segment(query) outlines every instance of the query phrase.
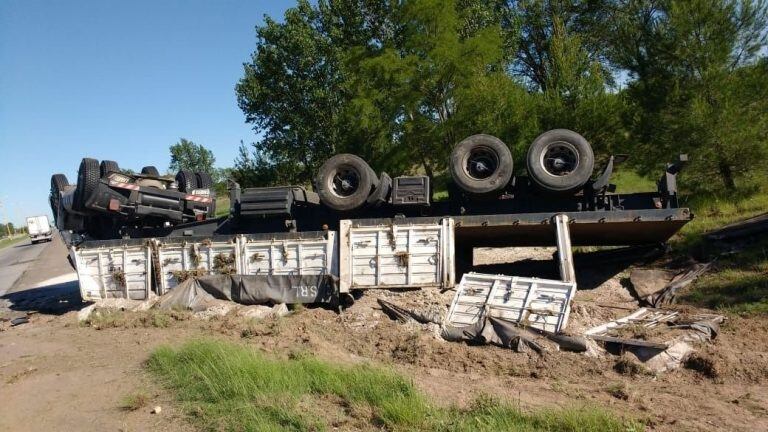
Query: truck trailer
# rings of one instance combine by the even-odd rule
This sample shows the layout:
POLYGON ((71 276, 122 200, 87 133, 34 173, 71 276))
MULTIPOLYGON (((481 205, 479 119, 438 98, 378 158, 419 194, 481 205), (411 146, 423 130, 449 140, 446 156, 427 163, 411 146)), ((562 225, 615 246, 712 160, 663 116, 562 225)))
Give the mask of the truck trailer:
POLYGON ((614 168, 627 157, 620 155, 608 157, 599 175, 593 176, 595 160, 587 140, 570 130, 547 131, 535 140, 527 153, 526 175, 515 175, 508 146, 490 135, 474 135, 456 144, 448 167, 452 177, 447 200, 433 201, 430 177, 377 175, 358 155, 333 155, 319 170, 312 191, 302 186, 243 188, 229 181, 230 208, 227 216, 213 218, 214 195, 200 174, 179 173, 174 180, 127 176, 108 169, 101 176, 84 174, 83 169, 94 171, 99 162, 83 160, 78 179, 90 179, 88 187, 52 184, 51 203, 80 279, 82 297, 87 300, 112 297, 143 299, 164 294, 188 279, 205 279, 209 289, 245 302, 281 299, 299 303, 337 302, 351 291, 380 288, 452 288, 472 267, 472 252, 475 247, 556 246, 561 279, 572 283, 574 273, 571 247, 648 245, 664 243, 694 217, 690 210, 679 206, 676 178, 688 159, 685 155, 667 165, 654 191, 624 194, 609 182, 614 168), (165 182, 166 187, 150 187, 147 181, 165 182))

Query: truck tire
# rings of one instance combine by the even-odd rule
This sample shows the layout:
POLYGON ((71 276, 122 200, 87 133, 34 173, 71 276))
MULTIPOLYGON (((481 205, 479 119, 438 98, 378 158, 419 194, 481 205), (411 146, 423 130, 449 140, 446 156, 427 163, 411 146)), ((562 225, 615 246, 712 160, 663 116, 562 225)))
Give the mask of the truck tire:
POLYGON ((78 171, 78 180, 74 194, 73 201, 73 207, 78 211, 86 211, 85 205, 97 188, 100 177, 100 164, 96 159, 88 158, 83 158, 78 171))
POLYGON ((175 179, 178 184, 178 191, 187 193, 197 188, 197 183, 196 176, 191 171, 185 170, 180 170, 176 175, 175 179))
POLYGON ((211 188, 213 185, 213 181, 212 177, 209 173, 203 172, 196 172, 195 175, 197 186, 198 188, 207 189, 211 188))
POLYGON ((510 150, 504 142, 493 136, 485 134, 477 134, 464 139, 455 146, 452 152, 449 167, 454 183, 465 192, 474 195, 487 195, 501 192, 510 181, 513 173, 513 158, 510 150))
POLYGON ((150 176, 159 177, 160 175, 158 169, 154 166, 146 166, 141 169, 141 174, 150 176))
POLYGON ((350 154, 339 154, 328 159, 319 169, 316 181, 320 201, 329 208, 338 211, 349 211, 357 209, 364 205, 371 192, 377 187, 379 182, 374 172, 364 160, 357 156, 350 154))
POLYGON ((61 196, 60 192, 64 190, 69 184, 68 180, 64 174, 54 174, 51 178, 51 187, 50 192, 49 201, 54 217, 54 221, 56 221, 58 216, 58 208, 61 196))
POLYGON ((54 174, 51 178, 51 193, 53 196, 58 198, 60 192, 64 190, 69 184, 67 177, 63 174, 54 174))
POLYGON ((113 172, 119 172, 119 167, 116 161, 104 160, 100 164, 100 174, 101 178, 106 177, 108 173, 113 172))
POLYGON ((378 184, 375 189, 366 200, 367 204, 372 207, 378 207, 387 202, 392 188, 392 181, 390 176, 386 172, 382 172, 379 180, 378 184))
POLYGON ((569 193, 574 192, 583 186, 590 179, 594 166, 594 155, 591 146, 587 140, 579 134, 573 131, 565 129, 554 129, 539 135, 530 146, 527 156, 527 168, 530 179, 541 188, 547 191, 558 193, 569 193))

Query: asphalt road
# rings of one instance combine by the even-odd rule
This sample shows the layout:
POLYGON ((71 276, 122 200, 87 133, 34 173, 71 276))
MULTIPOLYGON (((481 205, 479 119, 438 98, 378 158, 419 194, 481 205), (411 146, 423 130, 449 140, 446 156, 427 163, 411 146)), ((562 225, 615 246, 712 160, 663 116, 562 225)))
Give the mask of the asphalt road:
POLYGON ((36 261, 38 257, 52 242, 32 244, 29 239, 0 250, 0 297, 10 290, 29 266, 36 261))

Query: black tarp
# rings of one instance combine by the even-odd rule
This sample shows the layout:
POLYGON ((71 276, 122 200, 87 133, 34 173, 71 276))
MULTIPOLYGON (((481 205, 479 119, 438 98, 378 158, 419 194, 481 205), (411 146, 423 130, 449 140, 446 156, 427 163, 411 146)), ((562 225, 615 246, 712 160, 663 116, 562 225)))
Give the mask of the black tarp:
POLYGON ((160 308, 180 307, 196 310, 202 310, 208 307, 217 300, 224 300, 246 305, 255 305, 271 303, 299 304, 320 303, 335 303, 338 299, 337 279, 330 275, 211 275, 188 279, 160 298, 160 308))

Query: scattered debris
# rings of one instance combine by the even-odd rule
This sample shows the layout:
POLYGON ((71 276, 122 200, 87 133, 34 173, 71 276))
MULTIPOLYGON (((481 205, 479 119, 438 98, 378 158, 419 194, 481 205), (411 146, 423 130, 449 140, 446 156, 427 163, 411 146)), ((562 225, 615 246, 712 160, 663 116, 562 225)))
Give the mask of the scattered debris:
POLYGON ((25 316, 21 316, 23 317, 18 317, 10 320, 11 327, 23 324, 29 323, 29 317, 25 316))
POLYGON ((518 327, 511 323, 495 317, 484 315, 483 319, 469 326, 458 327, 444 326, 441 334, 443 338, 449 341, 461 341, 484 344, 491 344, 506 348, 510 348, 516 352, 524 352, 531 350, 540 355, 546 351, 553 350, 553 346, 547 347, 546 339, 526 329, 518 327))
POLYGON ((649 298, 661 291, 671 282, 677 273, 671 270, 659 269, 635 268, 630 273, 629 279, 633 289, 637 295, 638 298, 651 304, 649 298))
POLYGON ((630 351, 651 370, 655 372, 664 372, 678 368, 694 351, 691 344, 707 342, 715 338, 719 330, 719 325, 724 319, 722 315, 706 314, 686 314, 675 311, 647 308, 641 308, 628 316, 602 324, 586 331, 584 336, 609 344, 616 344, 622 348, 619 352, 630 351))
POLYGON ((152 409, 151 414, 160 414, 162 410, 161 406, 156 406, 152 409))
POLYGON ((633 269, 630 275, 630 281, 635 292, 640 300, 644 301, 648 305, 657 307, 674 302, 677 292, 694 281, 711 267, 712 263, 708 263, 704 264, 696 263, 685 270, 676 272, 670 270, 656 269, 633 269))
POLYGON ((710 232, 705 235, 708 240, 725 241, 743 238, 749 236, 753 236, 760 233, 768 232, 768 212, 760 215, 730 224, 710 232))
POLYGON ((440 317, 414 310, 408 310, 392 303, 381 299, 377 299, 378 304, 381 306, 383 312, 392 319, 400 322, 404 324, 410 322, 416 322, 420 324, 427 324, 432 323, 437 324, 441 323, 440 317))
POLYGON ((655 307, 659 307, 663 305, 674 303, 678 291, 695 281, 698 277, 702 275, 710 269, 712 262, 704 264, 699 263, 695 264, 685 271, 679 274, 662 290, 656 295, 648 299, 649 303, 650 304, 655 307))

